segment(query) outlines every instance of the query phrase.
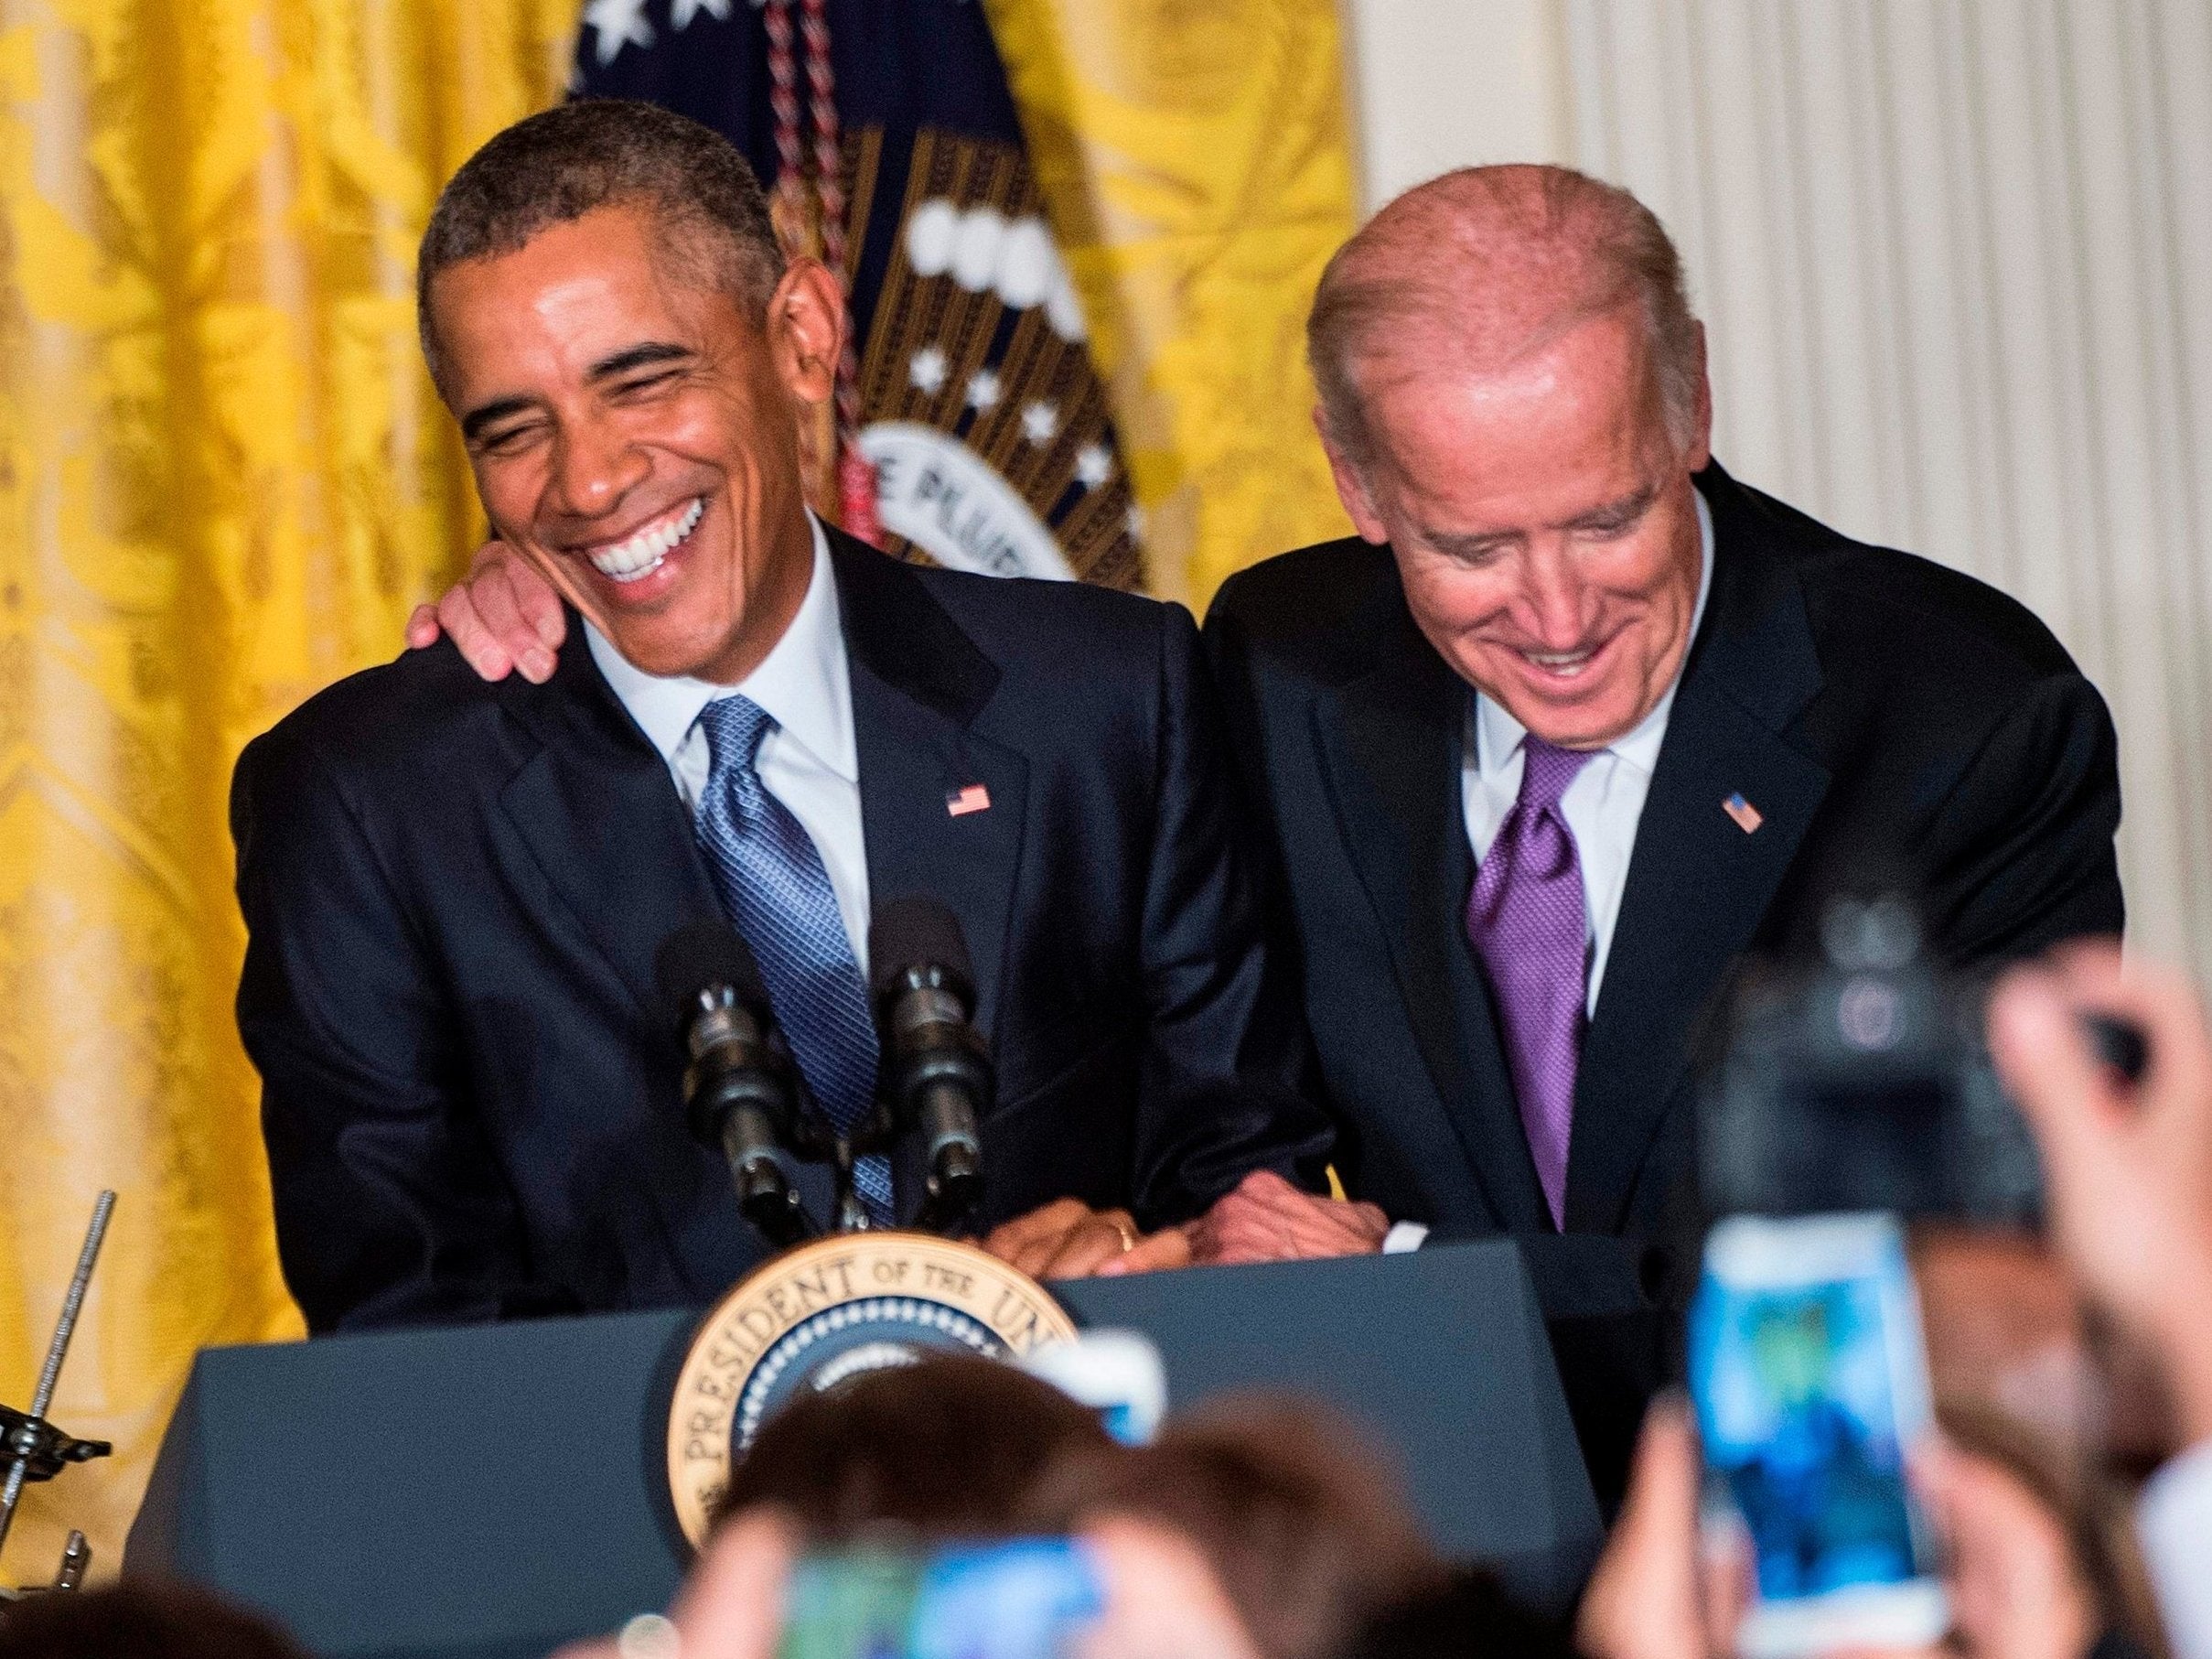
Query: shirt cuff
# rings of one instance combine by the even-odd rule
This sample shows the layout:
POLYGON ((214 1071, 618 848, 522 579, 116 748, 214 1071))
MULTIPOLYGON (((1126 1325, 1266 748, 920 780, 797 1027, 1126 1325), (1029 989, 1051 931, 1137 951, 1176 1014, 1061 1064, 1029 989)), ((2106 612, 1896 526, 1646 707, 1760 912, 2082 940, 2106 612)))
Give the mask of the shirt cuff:
POLYGON ((2138 1533, 2175 1659, 2212 1659, 2212 1575, 2206 1571, 2207 1540, 2212 1540, 2212 1440, 2204 1441, 2173 1460, 2158 1470, 2145 1486, 2136 1512, 2138 1533))
POLYGON ((1402 1221, 1393 1223, 1386 1234, 1381 1248, 1381 1253, 1385 1255, 1410 1253, 1422 1247, 1429 1233, 1427 1224, 1416 1222, 1402 1221))

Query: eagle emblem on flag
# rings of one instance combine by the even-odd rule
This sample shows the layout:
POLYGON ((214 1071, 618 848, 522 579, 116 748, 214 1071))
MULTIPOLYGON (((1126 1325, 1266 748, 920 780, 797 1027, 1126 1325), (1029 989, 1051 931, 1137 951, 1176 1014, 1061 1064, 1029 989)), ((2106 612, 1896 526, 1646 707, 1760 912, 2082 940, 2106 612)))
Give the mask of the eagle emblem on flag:
POLYGON ((720 130, 747 154, 767 186, 787 251, 821 256, 846 284, 854 338, 835 401, 812 436, 811 501, 818 512, 896 555, 990 574, 1085 579, 1128 589, 1144 587, 1142 520, 1120 451, 1104 386, 1090 356, 1088 322, 1044 210, 983 10, 967 0, 589 0, 583 12, 573 92, 650 99, 720 130))

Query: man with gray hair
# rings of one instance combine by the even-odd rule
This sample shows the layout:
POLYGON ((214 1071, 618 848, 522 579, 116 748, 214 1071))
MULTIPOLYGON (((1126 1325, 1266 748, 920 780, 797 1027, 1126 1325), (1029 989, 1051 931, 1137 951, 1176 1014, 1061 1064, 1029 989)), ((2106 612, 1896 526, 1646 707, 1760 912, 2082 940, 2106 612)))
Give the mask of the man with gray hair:
MULTIPOLYGON (((1179 609, 1090 587, 1015 582, 902 565, 814 521, 803 504, 800 436, 832 390, 844 322, 837 280, 816 260, 783 258, 750 168, 720 135, 652 105, 587 100, 540 113, 492 137, 444 189, 424 240, 418 273, 422 339, 495 533, 548 593, 561 637, 527 673, 488 684, 450 648, 419 651, 330 687, 245 749, 232 787, 241 904, 250 934, 237 1009, 258 1070, 285 1273, 313 1330, 707 1302, 768 1252, 741 1215, 723 1156, 684 1127, 682 984, 663 984, 662 944, 719 919, 745 936, 812 1106, 841 1132, 868 1123, 879 1091, 870 927, 896 900, 929 895, 959 922, 998 1085, 983 1120, 984 1245, 1029 1272, 1078 1276, 1133 1250, 1147 1229, 1185 1255, 1183 1224, 1252 1170, 1312 1180, 1331 1142, 1327 1122, 1298 1094, 1305 1057, 1290 989, 1270 968, 1193 619, 1179 609)), ((925 1136, 914 1126, 854 1160, 854 1187, 874 1224, 913 1221, 929 1196, 925 1136)), ((794 1172, 818 1216, 828 1213, 828 1172, 794 1172)))
MULTIPOLYGON (((1938 961, 1989 964, 2121 926, 2115 737, 2102 702, 2046 628, 2011 598, 1918 557, 1856 544, 1730 478, 1712 458, 1703 330, 1688 307, 1680 260, 1655 216, 1626 192, 1562 167, 1499 166, 1452 173, 1396 199, 1337 254, 1321 281, 1308 329, 1322 438, 1358 537, 1284 555, 1230 579, 1205 628, 1249 797, 1282 874, 1276 937, 1295 953, 1329 1094, 1357 1137, 1337 1162, 1350 1190, 1394 1220, 1399 1245, 1427 1236, 1582 1233, 1654 1241, 1690 1159, 1691 1040, 1738 958, 1810 945, 1829 872, 1878 859, 1914 880, 1938 961)), ((1375 1216, 1262 1185, 1233 1196, 1209 1224, 1272 1201, 1251 1252, 1377 1248, 1375 1216)))

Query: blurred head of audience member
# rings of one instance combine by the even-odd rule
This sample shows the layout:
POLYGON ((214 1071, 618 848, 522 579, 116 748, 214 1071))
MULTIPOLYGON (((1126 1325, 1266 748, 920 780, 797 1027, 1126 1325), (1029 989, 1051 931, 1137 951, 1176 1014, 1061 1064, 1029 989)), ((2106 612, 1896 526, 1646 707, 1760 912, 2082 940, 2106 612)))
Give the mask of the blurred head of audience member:
MULTIPOLYGON (((1104 1603, 1101 1616, 1083 1630, 1063 1659, 1262 1659, 1200 1548, 1171 1527, 1138 1518, 1111 1518, 1084 1531, 1080 1535, 1099 1575, 1104 1603)), ((774 1659, 779 1650, 785 1589, 804 1545, 800 1529, 772 1505, 757 1505, 733 1513, 713 1538, 670 1614, 665 1651, 686 1659, 774 1659)), ((631 1659, 622 1643, 613 1639, 564 1649, 555 1659, 631 1659)))
POLYGON ((2149 1389, 2127 1374, 2113 1379, 2111 1344, 2103 1342, 2064 1263, 2025 1233, 1948 1228, 1922 1233, 1915 1241, 1914 1260, 1939 1426, 1949 1441, 2003 1471, 2070 1540, 2087 1605, 2099 1631, 2121 1635, 2155 1654, 2162 1641, 2126 1499, 2110 1469, 2136 1463, 2140 1449, 2164 1440, 2165 1431, 2149 1389))
POLYGON ((757 1505, 772 1505, 798 1525, 812 1544, 837 1543, 885 1532, 903 1532, 923 1541, 1004 1535, 1015 1526, 1040 1477, 1069 1455, 1107 1450, 1112 1445, 1095 1413, 1047 1384, 1004 1363, 968 1355, 929 1355, 911 1365, 863 1373, 819 1394, 795 1400, 768 1421, 734 1472, 721 1508, 725 1517, 757 1505))
POLYGON ((768 1425, 734 1476, 715 1536, 671 1616, 684 1654, 772 1654, 783 1587, 799 1552, 860 1540, 913 1544, 1064 1533, 1084 1541, 1104 1582, 1106 1611, 1076 1649, 1096 1659, 1326 1659, 1404 1638, 1419 1651, 1551 1654, 1553 1649, 1484 1636, 1537 1631, 1485 1582, 1455 1580, 1429 1549, 1391 1473, 1346 1423, 1311 1406, 1260 1398, 1227 1403, 1171 1425, 1154 1446, 1132 1449, 1113 1444, 1090 1413, 1036 1379, 985 1361, 937 1358, 867 1374, 788 1407, 768 1425), (1485 1631, 1465 1630, 1461 1615, 1487 1618, 1485 1631))
POLYGON ((1438 1589, 1445 1578, 1389 1470, 1351 1425, 1324 1409, 1296 1402, 1255 1396, 1222 1402, 1169 1424, 1154 1445, 1068 1460, 1044 1482, 1028 1519, 1034 1532, 1085 1532, 1111 1522, 1144 1521, 1192 1539, 1211 1565, 1260 1649, 1270 1659, 1317 1659, 1340 1652, 1366 1621, 1385 1609, 1438 1589))
POLYGON ((274 1626, 201 1589, 181 1584, 134 1583, 90 1590, 38 1595, 0 1607, 0 1659, 306 1659, 306 1653, 274 1626))
MULTIPOLYGON (((2034 1549, 1977 1568, 1973 1562, 1954 1563, 1951 1593, 1958 1621, 1962 1631, 2001 1630, 2013 1600, 2034 1600, 2015 1579, 2049 1586, 2039 1597, 2054 1636, 2048 1650, 2085 1652, 2097 1642, 2119 1637, 2138 1653, 2164 1659, 2165 1642, 2124 1495, 2105 1472, 2091 1446, 2064 1441, 2009 1411, 1955 1398, 1938 1402, 1938 1419, 1944 1439, 1954 1451, 1949 1508, 2005 1509, 2014 1518, 2004 1536, 2036 1539, 2034 1549)), ((1953 1553, 1963 1554, 1991 1529, 1969 1525, 1960 1533, 1953 1553)), ((2022 1652, 1983 1641, 1978 1652, 2022 1652)))
POLYGON ((2064 1266, 2027 1233, 1948 1226, 1917 1230, 1912 1243, 1913 1270, 1922 1309, 1930 1380, 1937 1402, 1981 1415, 1999 1414, 2035 1432, 2054 1453, 2084 1464, 2095 1457, 2110 1409, 2089 1338, 2081 1301, 2064 1266))

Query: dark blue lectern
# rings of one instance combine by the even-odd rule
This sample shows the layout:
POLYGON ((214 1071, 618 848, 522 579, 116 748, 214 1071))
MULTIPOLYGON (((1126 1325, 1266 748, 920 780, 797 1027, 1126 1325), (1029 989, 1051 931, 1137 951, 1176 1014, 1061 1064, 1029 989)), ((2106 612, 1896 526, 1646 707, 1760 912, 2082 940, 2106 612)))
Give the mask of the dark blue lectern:
MULTIPOLYGON (((360 1336, 202 1352, 172 1422, 125 1554, 125 1576, 179 1575, 270 1612, 326 1659, 535 1659, 557 1644, 667 1604, 685 1559, 661 1480, 668 1391, 695 1315, 661 1311, 360 1336)), ((1435 1247, 1408 1255, 1191 1271, 1053 1287, 1080 1325, 1144 1330, 1165 1355, 1172 1408, 1237 1388, 1292 1388, 1336 1403, 1397 1451, 1413 1500, 1441 1548, 1495 1565, 1536 1598, 1557 1601, 1572 1592, 1595 1556, 1600 1526, 1532 1288, 1515 1246, 1488 1243, 1435 1247)))

